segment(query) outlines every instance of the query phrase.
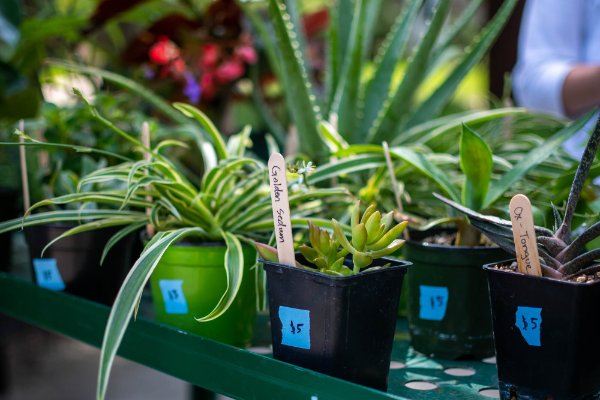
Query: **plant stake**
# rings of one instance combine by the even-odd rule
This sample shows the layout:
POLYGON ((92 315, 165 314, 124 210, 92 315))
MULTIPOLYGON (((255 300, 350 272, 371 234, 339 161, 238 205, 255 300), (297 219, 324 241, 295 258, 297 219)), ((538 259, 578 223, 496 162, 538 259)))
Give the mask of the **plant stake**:
MULTIPOLYGON (((30 207, 30 201, 29 188, 26 159, 25 146, 21 145, 19 148, 21 171, 22 184, 23 198, 24 212, 25 214, 30 207)), ((24 121, 20 119, 19 124, 19 130, 24 134, 24 121)), ((24 139, 23 135, 19 135, 19 141, 22 145, 24 143, 24 139)))
POLYGON ((272 206, 274 224, 277 250, 278 254, 279 262, 286 265, 295 266, 295 260, 292 234, 286 175, 286 167, 284 157, 279 153, 273 153, 270 157, 268 163, 268 170, 270 183, 272 206))
POLYGON ((530 201, 524 194, 517 194, 511 200, 509 206, 510 214, 512 225, 513 238, 515 246, 518 269, 521 273, 538 276, 542 275, 532 214, 530 201))
MULTIPOLYGON (((141 139, 144 146, 150 149, 150 138, 149 127, 148 122, 144 122, 142 126, 141 139)), ((146 225, 146 232, 149 240, 154 234, 154 226, 150 223, 146 225)), ((151 161, 151 155, 149 151, 144 151, 144 158, 147 162, 151 161)), ((146 208, 146 213, 150 218, 151 212, 151 208, 146 208)), ((152 202, 152 196, 149 195, 145 197, 147 201, 152 202)), ((147 191, 149 188, 147 186, 147 191)))
MULTIPOLYGON (((387 141, 383 141, 382 145, 391 182, 395 200, 398 211, 401 215, 404 220, 408 220, 404 216, 404 210, 400 194, 398 183, 395 175, 388 144, 387 141)), ((404 230, 403 234, 406 241, 410 239, 408 230, 404 230)))

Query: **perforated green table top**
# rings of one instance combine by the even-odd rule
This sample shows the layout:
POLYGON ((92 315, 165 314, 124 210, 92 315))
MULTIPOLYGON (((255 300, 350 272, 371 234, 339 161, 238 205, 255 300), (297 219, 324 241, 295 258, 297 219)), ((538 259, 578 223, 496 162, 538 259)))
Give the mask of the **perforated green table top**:
MULTIPOLYGON (((398 323, 390 372, 390 383, 388 393, 380 392, 275 360, 271 356, 265 340, 268 336, 267 319, 263 316, 259 321, 256 346, 248 350, 240 349, 170 328, 143 317, 130 325, 119 352, 122 356, 215 392, 242 399, 304 399, 308 400, 331 399, 474 399, 497 398, 496 368, 492 361, 446 361, 428 358, 413 351, 409 346, 406 321, 402 318, 398 323)), ((15 318, 99 347, 109 311, 108 307, 60 292, 54 292, 38 287, 26 279, 0 273, 0 312, 15 318)))

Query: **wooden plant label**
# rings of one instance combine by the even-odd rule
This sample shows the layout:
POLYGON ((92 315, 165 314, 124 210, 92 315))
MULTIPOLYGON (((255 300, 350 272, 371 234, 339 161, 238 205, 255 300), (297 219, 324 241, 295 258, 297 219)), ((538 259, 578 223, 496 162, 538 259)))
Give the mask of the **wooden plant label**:
POLYGON ((513 238, 515 246, 518 268, 519 271, 525 274, 540 276, 542 275, 541 270, 531 207, 529 199, 524 194, 517 194, 511 200, 509 207, 511 221, 513 229, 513 238))
POLYGON ((288 195, 287 186, 285 161, 283 157, 280 153, 274 153, 269 157, 268 166, 271 194, 273 216, 276 242, 276 246, 278 254, 279 262, 286 265, 295 266, 295 260, 291 224, 288 195))

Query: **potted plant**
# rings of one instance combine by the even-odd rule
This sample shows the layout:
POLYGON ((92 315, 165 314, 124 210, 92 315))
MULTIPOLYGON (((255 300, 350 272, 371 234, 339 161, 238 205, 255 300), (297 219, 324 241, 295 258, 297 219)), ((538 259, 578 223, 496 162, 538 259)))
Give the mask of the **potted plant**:
MULTIPOLYGON (((105 226, 92 231, 83 232, 76 237, 67 237, 50 247, 45 246, 68 231, 77 227, 77 223, 73 221, 50 220, 47 223, 25 227, 24 232, 31 262, 32 275, 36 284, 51 290, 63 291, 108 305, 112 304, 120 286, 131 266, 133 246, 135 235, 132 231, 120 240, 111 251, 103 255, 104 244, 119 231, 119 226, 105 226), (105 264, 103 268, 99 268, 101 263, 105 264)), ((43 191, 51 195, 46 198, 68 196, 80 183, 80 177, 106 166, 105 160, 96 161, 87 154, 81 157, 81 170, 77 171, 63 167, 61 162, 57 163, 57 167, 52 173, 52 178, 46 183, 42 183, 43 191)), ((67 210, 76 212, 80 207, 103 211, 112 207, 105 204, 99 204, 90 199, 84 203, 74 202, 66 204, 55 204, 41 200, 35 206, 42 209, 56 211, 67 210)), ((87 185, 81 191, 90 192, 101 190, 109 192, 115 189, 108 185, 87 185)))
MULTIPOLYGON (((329 22, 321 48, 325 49, 324 56, 317 52, 308 52, 308 41, 301 24, 301 14, 297 2, 270 0, 266 2, 244 2, 241 6, 256 30, 257 46, 263 45, 271 69, 284 89, 289 118, 297 130, 299 152, 318 162, 325 159, 338 142, 332 138, 322 139, 318 125, 319 121, 328 121, 336 128, 342 141, 352 144, 378 144, 386 140, 394 144, 407 143, 414 139, 410 129, 437 118, 452 98, 461 82, 483 57, 501 31, 517 0, 506 1, 496 15, 466 47, 465 51, 453 52, 458 37, 478 11, 481 1, 474 1, 457 13, 457 18, 449 22, 451 1, 426 2, 419 0, 405 1, 392 26, 381 41, 376 40, 376 32, 381 29, 382 0, 337 1, 326 9, 329 22), (418 95, 425 86, 434 85, 431 78, 441 71, 439 67, 452 57, 453 61, 443 82, 420 99, 418 95), (397 84, 393 78, 397 74, 404 76, 397 84), (417 22, 421 18, 426 21, 420 27, 417 22), (377 49, 374 43, 382 43, 377 49), (310 64, 317 57, 318 62, 310 64)), ((283 130, 260 94, 256 92, 257 110, 261 111, 273 132, 283 130)))
MULTIPOLYGON (((126 160, 119 164, 94 171, 81 179, 79 189, 101 182, 121 182, 121 190, 101 191, 82 191, 45 200, 34 205, 30 211, 49 204, 94 203, 118 205, 113 209, 87 209, 48 211, 34 214, 0 224, 0 232, 55 221, 76 221, 80 224, 57 237, 45 247, 52 247, 54 243, 80 233, 113 226, 121 227, 107 242, 104 251, 105 255, 127 234, 146 225, 151 225, 156 233, 148 242, 123 283, 111 311, 104 338, 99 379, 98 398, 104 397, 110 367, 126 328, 137 305, 145 284, 156 268, 155 301, 169 300, 173 290, 187 297, 187 277, 175 277, 169 270, 178 254, 182 252, 195 259, 208 258, 218 266, 220 273, 209 272, 221 281, 212 285, 223 290, 206 299, 209 305, 196 306, 189 297, 186 303, 189 311, 182 316, 196 324, 194 317, 202 321, 214 321, 229 310, 241 307, 248 309, 243 319, 249 323, 256 307, 255 291, 246 288, 253 285, 254 271, 250 271, 255 259, 253 246, 243 244, 264 238, 272 223, 265 166, 261 161, 243 156, 248 143, 249 129, 225 142, 212 123, 199 110, 184 104, 175 104, 176 109, 198 121, 204 132, 203 136, 198 132, 197 141, 205 152, 205 168, 199 188, 192 183, 176 165, 163 154, 164 147, 184 145, 176 140, 164 140, 152 147, 143 144, 140 140, 116 127, 88 103, 93 117, 136 146, 146 157, 141 160, 126 160), (208 242, 208 256, 189 255, 187 247, 197 247, 208 242), (242 291, 251 298, 237 297, 242 291), (221 242, 217 251, 214 242, 221 242), (165 264, 159 265, 166 254, 165 264)), ((323 206, 320 199, 326 197, 346 197, 345 189, 312 189, 294 183, 296 188, 290 197, 291 203, 304 202, 297 207, 299 215, 307 215, 323 206)), ((172 306, 181 311, 181 302, 167 301, 158 306, 168 320, 172 315, 167 312, 172 306)), ((235 344, 244 344, 251 329, 244 326, 235 344)), ((29 145, 50 146, 27 137, 29 145)), ((78 146, 70 146, 79 151, 102 151, 78 146)), ((292 220, 296 224, 306 224, 306 217, 292 220)), ((190 270, 187 265, 179 265, 179 270, 190 270)))
MULTIPOLYGON (((65 104, 61 107, 48 101, 42 106, 42 115, 40 119, 26 121, 24 127, 58 146, 47 146, 28 158, 29 194, 35 202, 76 192, 82 176, 133 156, 133 145, 117 135, 103 124, 92 118, 85 103, 65 104), (100 148, 109 151, 80 153, 67 149, 70 145, 100 148), (118 158, 111 154, 119 154, 118 158)), ((132 263, 130 253, 137 252, 132 243, 137 243, 135 232, 125 236, 106 256, 103 269, 99 268, 105 243, 118 231, 118 227, 109 227, 82 233, 75 238, 65 238, 43 252, 46 244, 78 224, 72 221, 63 221, 27 227, 24 231, 30 256, 32 275, 36 283, 48 289, 65 291, 88 299, 111 305, 132 263)), ((142 119, 142 113, 131 109, 130 98, 127 94, 111 95, 100 92, 95 97, 95 104, 111 110, 109 119, 118 119, 118 126, 129 126, 142 119)), ((75 202, 63 204, 40 203, 40 210, 76 210, 83 206, 89 209, 106 209, 114 206, 89 201, 84 204, 75 202)), ((118 190, 107 182, 82 185, 81 192, 118 190)), ((43 145, 31 141, 30 145, 43 145)))
MULTIPOLYGON (((600 295, 598 249, 586 250, 585 246, 600 235, 600 223, 581 228, 576 236, 571 229, 576 207, 600 144, 600 120, 589 140, 574 177, 562 219, 555 207, 556 228, 554 232, 536 225, 537 249, 540 257, 542 276, 538 277, 519 273, 511 261, 484 265, 489 282, 501 399, 520 398, 543 399, 549 398, 578 399, 597 397, 600 393, 600 383, 597 364, 599 351, 588 344, 597 336, 600 323, 593 308, 596 300, 600 295)), ((469 217, 472 224, 510 254, 516 254, 511 221, 484 215, 440 196, 443 201, 469 217)))
POLYGON ((404 241, 399 238, 407 223, 394 224, 392 213, 381 215, 372 204, 361 216, 358 202, 353 209, 351 220, 352 238, 348 240, 340 224, 333 219, 333 234, 310 223, 309 228, 310 245, 300 245, 296 266, 280 264, 274 249, 257 244, 266 271, 274 358, 382 390, 386 390, 400 290, 404 274, 409 263, 385 258, 401 247, 404 241))
MULTIPOLYGON (((470 226, 468 220, 452 215, 440 219, 443 210, 430 207, 430 188, 423 183, 423 176, 457 202, 465 202, 481 209, 490 209, 520 181, 532 183, 546 182, 559 174, 554 171, 547 177, 530 176, 533 168, 543 163, 546 170, 553 171, 552 163, 546 161, 564 141, 584 125, 585 118, 546 136, 542 145, 539 140, 531 141, 536 146, 525 147, 517 154, 512 146, 505 157, 493 156, 489 146, 478 133, 460 122, 477 118, 476 114, 437 122, 434 130, 421 128, 428 140, 445 138, 446 143, 450 135, 460 133, 458 155, 430 151, 424 144, 431 145, 425 139, 420 147, 395 146, 388 149, 391 159, 402 161, 395 172, 405 183, 405 190, 416 198, 411 211, 419 217, 427 216, 435 221, 424 226, 451 224, 460 230, 458 246, 450 242, 443 244, 423 244, 419 241, 432 233, 411 230, 410 242, 404 247, 406 257, 416 265, 407 275, 406 283, 409 300, 409 325, 412 343, 416 350, 427 354, 450 358, 464 356, 485 357, 494 353, 488 294, 484 275, 479 266, 486 262, 505 258, 506 254, 498 248, 480 245, 478 232, 470 226), (437 265, 432 259, 440 260, 437 265)), ((371 145, 349 145, 343 142, 336 154, 341 157, 338 168, 360 165, 385 165, 384 147, 371 145)), ((377 186, 386 186, 378 172, 374 177, 377 186)), ((330 137, 337 137, 335 130, 331 130, 330 137)))

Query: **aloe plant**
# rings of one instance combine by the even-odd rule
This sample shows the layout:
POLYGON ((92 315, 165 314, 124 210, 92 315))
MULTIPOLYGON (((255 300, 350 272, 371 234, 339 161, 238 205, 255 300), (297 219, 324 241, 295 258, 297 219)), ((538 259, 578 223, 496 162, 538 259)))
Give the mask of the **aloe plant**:
POLYGON ((479 62, 500 32, 516 4, 516 0, 508 0, 489 23, 460 56, 447 78, 423 102, 415 101, 415 94, 432 73, 457 36, 476 13, 481 1, 472 2, 447 30, 443 29, 448 13, 450 0, 438 0, 422 34, 414 48, 409 46, 415 21, 422 7, 423 0, 412 0, 405 3, 404 11, 399 15, 373 60, 368 59, 377 18, 381 8, 381 0, 337 0, 330 10, 330 23, 327 46, 327 67, 325 71, 326 88, 316 88, 308 71, 302 34, 299 27, 296 0, 268 0, 270 24, 260 17, 256 8, 263 2, 241 2, 261 38, 272 66, 285 88, 288 109, 300 137, 300 151, 317 160, 325 154, 325 146, 317 128, 319 121, 331 121, 345 141, 352 143, 380 143, 385 140, 394 143, 405 143, 410 129, 438 117, 467 73, 479 62), (403 78, 399 85, 392 84, 392 78, 401 60, 407 60, 403 78), (364 74, 367 68, 374 70, 372 74, 364 74))
MULTIPOLYGON (((535 227, 539 252, 544 276, 563 279, 569 279, 574 275, 594 273, 600 271, 600 248, 586 251, 585 245, 600 236, 600 223, 596 223, 583 230, 577 237, 573 237, 572 224, 575 210, 594 160, 600 143, 600 119, 599 119, 590 137, 575 174, 562 218, 557 209, 553 206, 556 223, 555 232, 539 226, 535 227)), ((439 199, 469 217, 471 224, 482 232, 499 246, 510 253, 515 254, 512 231, 512 225, 510 221, 482 214, 442 196, 436 195, 439 199)))
MULTIPOLYGON (((333 233, 316 225, 309 221, 308 228, 309 245, 304 244, 300 246, 299 250, 306 260, 313 264, 320 272, 337 276, 344 276, 356 274, 369 267, 374 259, 388 256, 400 249, 405 242, 400 237, 407 225, 406 221, 394 225, 393 211, 382 215, 377 209, 375 204, 371 204, 361 216, 360 209, 360 201, 357 201, 351 214, 351 239, 348 240, 344 226, 335 219, 331 220, 333 233), (348 255, 352 255, 352 268, 347 267, 344 263, 348 255)), ((276 262, 278 258, 274 248, 256 242, 256 249, 263 259, 276 262)), ((307 268, 301 264, 297 263, 298 267, 307 268)))
MULTIPOLYGON (((246 129, 226 142, 210 120, 200 111, 189 105, 176 103, 172 110, 196 121, 205 133, 200 144, 210 143, 211 151, 204 154, 215 154, 215 160, 205 160, 206 167, 199 187, 192 184, 170 159, 162 153, 167 146, 186 146, 177 140, 164 140, 149 148, 134 136, 121 130, 101 115, 95 107, 87 103, 94 118, 135 146, 148 157, 136 160, 102 150, 70 145, 42 143, 21 133, 27 141, 26 146, 50 147, 68 149, 86 153, 95 152, 123 160, 120 164, 96 170, 83 177, 76 192, 44 200, 33 205, 23 218, 0 223, 0 232, 41 224, 63 221, 80 223, 48 244, 46 248, 61 239, 79 233, 116 225, 122 227, 106 244, 103 256, 122 238, 148 224, 152 225, 157 233, 147 244, 122 285, 110 314, 105 331, 101 355, 98 391, 98 399, 104 398, 112 362, 131 318, 135 315, 143 287, 166 250, 174 243, 190 236, 202 241, 220 241, 226 244, 225 266, 228 283, 226 292, 212 311, 198 320, 202 322, 212 320, 223 314, 235 299, 243 277, 242 242, 268 238, 272 230, 272 218, 266 166, 261 161, 245 156, 250 130, 246 129), (105 207, 101 209, 56 210, 30 214, 40 208, 51 205, 86 204, 91 202, 105 207), (90 191, 91 184, 101 184, 118 181, 123 189, 90 191)), ((347 192, 343 189, 312 189, 291 179, 289 199, 296 213, 292 221, 294 226, 306 226, 306 216, 321 210, 323 198, 345 199, 347 192)), ((1 143, 6 146, 19 145, 15 143, 1 143)))

